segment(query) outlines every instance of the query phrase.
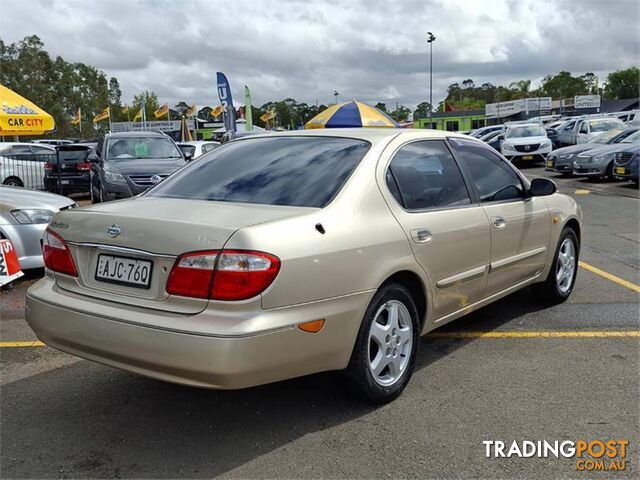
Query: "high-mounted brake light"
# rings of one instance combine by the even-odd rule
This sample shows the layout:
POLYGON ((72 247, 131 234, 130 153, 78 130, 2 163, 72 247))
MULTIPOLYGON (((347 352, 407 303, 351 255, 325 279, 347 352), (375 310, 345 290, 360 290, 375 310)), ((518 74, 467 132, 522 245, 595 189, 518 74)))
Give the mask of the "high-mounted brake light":
POLYGON ((193 252, 181 255, 176 261, 168 279, 166 289, 169 294, 200 298, 206 298, 218 300, 233 301, 248 299, 260 294, 273 282, 280 268, 280 261, 277 257, 263 252, 242 250, 224 250, 220 251, 211 251, 193 252))
POLYGON ((76 268, 73 259, 66 243, 60 235, 47 228, 43 238, 43 253, 44 263, 47 268, 55 272, 62 273, 73 276, 78 276, 76 268))

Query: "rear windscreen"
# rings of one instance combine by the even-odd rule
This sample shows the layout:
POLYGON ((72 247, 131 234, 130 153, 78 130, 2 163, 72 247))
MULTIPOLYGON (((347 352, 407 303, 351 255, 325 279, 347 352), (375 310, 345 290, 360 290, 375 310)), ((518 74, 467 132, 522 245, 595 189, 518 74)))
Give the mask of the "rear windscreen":
POLYGON ((256 138, 231 142, 204 155, 197 161, 179 171, 150 191, 147 196, 263 204, 323 208, 336 194, 370 147, 369 142, 347 138, 290 136, 286 137, 256 138))

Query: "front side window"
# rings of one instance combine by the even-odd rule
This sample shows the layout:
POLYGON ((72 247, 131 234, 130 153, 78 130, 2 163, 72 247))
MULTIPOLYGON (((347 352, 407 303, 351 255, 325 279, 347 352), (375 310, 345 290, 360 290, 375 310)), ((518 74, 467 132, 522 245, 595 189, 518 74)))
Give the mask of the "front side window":
POLYGON ((216 201, 323 208, 336 195, 370 147, 368 142, 351 138, 300 136, 275 136, 268 138, 254 138, 230 142, 202 156, 195 162, 171 176, 149 192, 148 196, 216 201))
POLYGON ((202 145, 202 152, 205 153, 206 153, 216 148, 218 145, 214 143, 207 143, 202 145))
POLYGON ((469 172, 472 182, 475 186, 482 202, 500 201, 524 198, 525 194, 521 180, 515 172, 496 154, 486 147, 475 142, 457 139, 450 140, 469 172))
POLYGON ((113 138, 108 140, 107 145, 107 160, 136 159, 182 158, 180 151, 173 141, 168 138, 160 137, 144 137, 134 138, 128 137, 126 138, 113 138))
POLYGON ((392 194, 401 205, 408 210, 421 210, 429 208, 442 208, 459 206, 471 203, 462 175, 453 157, 443 141, 419 141, 404 146, 396 153, 391 162, 386 177, 386 182, 392 194))

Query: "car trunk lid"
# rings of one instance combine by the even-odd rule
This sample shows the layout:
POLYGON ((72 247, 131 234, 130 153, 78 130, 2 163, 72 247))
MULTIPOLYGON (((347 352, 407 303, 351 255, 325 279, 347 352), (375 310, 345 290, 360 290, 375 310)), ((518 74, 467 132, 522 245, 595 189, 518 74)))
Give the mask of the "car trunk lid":
POLYGON ((140 197, 131 200, 112 202, 60 213, 54 219, 50 226, 66 240, 78 270, 78 278, 56 275, 58 284, 63 288, 81 294, 138 306, 180 313, 196 313, 206 308, 207 300, 170 296, 165 289, 169 274, 178 255, 188 252, 221 249, 235 231, 246 226, 287 218, 307 212, 308 208, 218 202, 150 197, 140 197), (149 265, 151 269, 149 285, 145 287, 134 286, 130 283, 115 283, 98 279, 96 274, 101 257, 122 258, 149 265))

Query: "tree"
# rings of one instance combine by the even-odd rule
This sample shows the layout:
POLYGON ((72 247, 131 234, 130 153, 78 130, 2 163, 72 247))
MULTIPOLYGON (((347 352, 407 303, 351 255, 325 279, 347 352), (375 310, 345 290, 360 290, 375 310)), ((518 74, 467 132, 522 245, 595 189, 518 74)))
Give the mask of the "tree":
POLYGON ((91 66, 80 63, 68 63, 61 56, 52 59, 44 49, 44 44, 37 35, 31 35, 16 43, 6 44, 0 39, 0 83, 35 103, 54 117, 56 124, 55 136, 64 137, 78 137, 82 131, 82 136, 94 136, 108 129, 108 122, 102 122, 93 126, 92 117, 109 105, 109 85, 105 74, 91 66), (81 129, 70 123, 79 108, 83 111, 81 129))
POLYGON ((618 99, 637 98, 640 94, 640 69, 637 67, 632 67, 630 68, 610 73, 607 77, 607 81, 604 93, 605 98, 612 99, 618 99))
POLYGON ((470 89, 474 88, 475 85, 472 79, 467 79, 462 82, 463 87, 466 89, 470 89))
POLYGON ((431 105, 427 102, 423 102, 419 103, 414 111, 414 120, 416 120, 422 118, 428 118, 429 114, 429 112, 431 109, 431 105))
POLYGON ((573 77, 570 72, 564 71, 560 71, 557 75, 544 77, 542 84, 542 89, 545 94, 554 98, 568 98, 587 93, 588 89, 587 85, 584 79, 580 77, 573 77))
POLYGON ((589 94, 596 93, 597 93, 597 89, 598 79, 595 74, 591 72, 588 72, 583 75, 580 78, 584 81, 587 88, 589 94))
POLYGON ((513 82, 509 85, 509 89, 515 90, 514 94, 511 98, 528 98, 530 91, 531 80, 520 80, 513 82))
POLYGON ((380 110, 386 113, 387 113, 387 110, 386 103, 378 102, 375 106, 375 108, 380 110))
POLYGON ((132 103, 132 112, 135 112, 134 115, 142 108, 143 102, 145 105, 145 111, 147 120, 150 121, 155 120, 154 112, 159 108, 159 101, 157 95, 152 91, 144 91, 138 95, 134 95, 132 103))
POLYGON ((394 111, 389 114, 392 118, 398 122, 401 122, 406 121, 410 114, 411 114, 411 110, 406 107, 402 105, 399 105, 394 111))

